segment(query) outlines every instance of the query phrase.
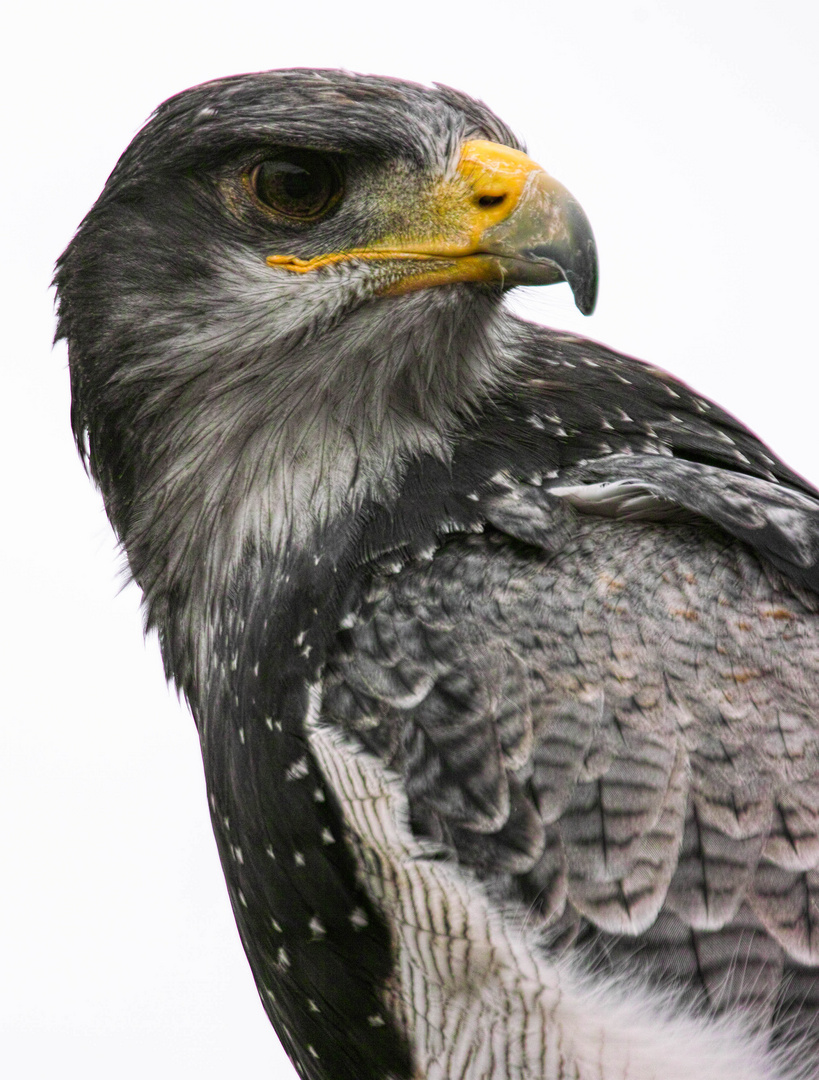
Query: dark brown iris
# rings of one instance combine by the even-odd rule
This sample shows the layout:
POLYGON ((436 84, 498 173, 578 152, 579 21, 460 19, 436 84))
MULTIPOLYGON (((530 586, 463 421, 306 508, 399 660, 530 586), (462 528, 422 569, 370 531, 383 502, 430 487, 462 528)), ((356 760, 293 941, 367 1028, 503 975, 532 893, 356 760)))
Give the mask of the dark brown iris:
POLYGON ((260 202, 277 213, 294 219, 307 220, 319 217, 335 202, 342 190, 341 172, 335 159, 330 155, 316 151, 293 149, 287 149, 278 152, 258 163, 249 174, 250 184, 260 202))

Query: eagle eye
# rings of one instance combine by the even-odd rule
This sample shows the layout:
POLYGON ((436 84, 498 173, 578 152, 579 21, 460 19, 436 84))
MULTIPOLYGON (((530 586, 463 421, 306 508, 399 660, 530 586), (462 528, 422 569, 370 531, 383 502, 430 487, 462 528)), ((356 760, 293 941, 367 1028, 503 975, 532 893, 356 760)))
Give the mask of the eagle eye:
POLYGON ((340 169, 332 156, 321 152, 297 149, 284 149, 259 162, 249 173, 250 185, 258 200, 266 207, 286 217, 301 220, 315 219, 328 210, 340 196, 342 189, 342 178, 340 169))

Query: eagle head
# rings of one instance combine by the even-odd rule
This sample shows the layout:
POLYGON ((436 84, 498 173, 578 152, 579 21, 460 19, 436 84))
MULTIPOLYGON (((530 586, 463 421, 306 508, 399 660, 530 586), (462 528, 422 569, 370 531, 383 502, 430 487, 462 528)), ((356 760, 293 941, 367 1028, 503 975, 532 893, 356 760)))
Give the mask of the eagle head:
POLYGON ((449 435, 472 405, 513 362, 501 296, 511 285, 568 281, 583 312, 592 311, 597 281, 594 241, 585 215, 569 193, 527 157, 509 129, 482 104, 450 89, 332 71, 293 70, 225 78, 185 91, 162 105, 127 149, 58 265, 59 331, 69 344, 74 432, 147 600, 149 624, 184 616, 189 604, 221 588, 246 546, 268 541, 280 551, 371 493, 387 495, 406 456, 424 450, 446 459, 449 435))

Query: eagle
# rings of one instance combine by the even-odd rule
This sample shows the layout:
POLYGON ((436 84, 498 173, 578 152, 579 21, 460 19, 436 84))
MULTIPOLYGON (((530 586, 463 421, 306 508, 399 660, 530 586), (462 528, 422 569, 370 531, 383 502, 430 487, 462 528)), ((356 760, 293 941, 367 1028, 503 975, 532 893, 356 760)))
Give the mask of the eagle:
POLYGON ((666 372, 580 337, 522 321, 504 305, 510 288, 568 282, 579 310, 592 313, 598 280, 594 233, 577 200, 528 156, 516 136, 482 103, 452 89, 329 70, 292 69, 225 78, 190 89, 164 102, 130 144, 57 265, 58 336, 68 341, 74 437, 144 597, 146 624, 158 634, 167 674, 190 704, 200 739, 212 823, 235 919, 266 1013, 303 1080, 788 1080, 819 1076, 819 495, 737 420, 666 372))

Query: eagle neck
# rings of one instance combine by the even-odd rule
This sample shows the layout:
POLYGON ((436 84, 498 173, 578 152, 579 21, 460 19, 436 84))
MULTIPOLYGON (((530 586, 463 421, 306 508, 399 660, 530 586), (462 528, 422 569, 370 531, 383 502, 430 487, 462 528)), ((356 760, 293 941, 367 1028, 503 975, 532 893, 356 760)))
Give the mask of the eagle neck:
POLYGON ((318 335, 276 342, 260 355, 227 357, 204 368, 181 392, 151 403, 157 443, 143 447, 145 461, 123 536, 134 575, 147 595, 148 624, 160 627, 168 669, 188 693, 204 676, 220 604, 240 568, 253 561, 270 563, 284 580, 301 557, 317 561, 325 556, 327 533, 354 522, 365 505, 393 505, 412 461, 428 457, 447 467, 457 435, 498 385, 510 364, 504 350, 504 316, 496 297, 478 296, 468 308, 470 319, 455 319, 450 297, 432 298, 438 318, 430 318, 429 299, 404 298, 404 303, 365 306, 340 326, 318 335))

